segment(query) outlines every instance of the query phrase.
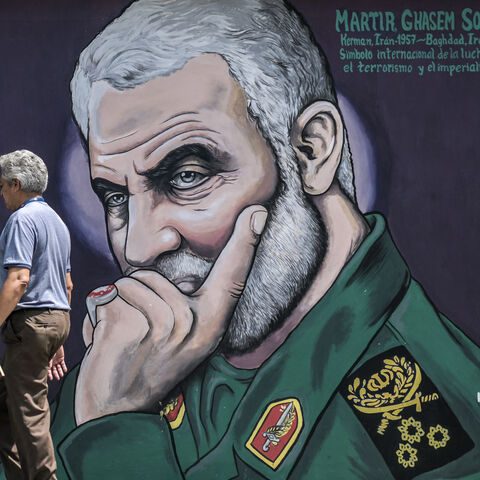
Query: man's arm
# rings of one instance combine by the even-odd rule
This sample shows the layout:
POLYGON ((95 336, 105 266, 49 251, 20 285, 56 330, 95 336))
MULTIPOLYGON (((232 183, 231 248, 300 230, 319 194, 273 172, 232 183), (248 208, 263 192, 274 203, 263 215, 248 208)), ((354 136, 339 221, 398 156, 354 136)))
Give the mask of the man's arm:
POLYGON ((67 272, 66 275, 66 285, 68 300, 69 305, 71 305, 71 297, 73 289, 73 284, 71 276, 71 272, 67 272))
POLYGON ((0 326, 4 323, 7 318, 12 312, 26 291, 30 277, 30 269, 23 267, 9 267, 7 278, 0 291, 0 326))

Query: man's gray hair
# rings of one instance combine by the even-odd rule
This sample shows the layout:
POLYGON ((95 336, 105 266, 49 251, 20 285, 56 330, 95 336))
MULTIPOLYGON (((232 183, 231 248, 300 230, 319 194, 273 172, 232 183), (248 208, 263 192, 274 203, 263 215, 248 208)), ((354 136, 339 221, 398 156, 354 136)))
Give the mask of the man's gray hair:
POLYGON ((41 194, 46 190, 48 182, 48 173, 46 165, 40 157, 33 153, 27 150, 19 150, 0 156, 0 163, 1 175, 10 185, 15 178, 20 182, 22 191, 30 193, 37 193, 41 194))
MULTIPOLYGON (((92 82, 104 80, 118 90, 131 89, 157 77, 169 75, 182 68, 189 60, 206 53, 220 54, 228 64, 231 75, 242 87, 246 96, 248 112, 276 155, 282 181, 292 184, 292 177, 298 177, 298 168, 295 156, 291 155, 290 130, 299 113, 308 105, 317 100, 328 100, 337 105, 337 98, 324 54, 316 43, 311 32, 299 15, 288 3, 278 0, 137 0, 100 33, 81 54, 71 84, 74 116, 84 136, 88 140, 88 107, 92 82)), ((354 200, 353 170, 347 136, 345 133, 342 158, 337 174, 340 185, 349 197, 354 200)))

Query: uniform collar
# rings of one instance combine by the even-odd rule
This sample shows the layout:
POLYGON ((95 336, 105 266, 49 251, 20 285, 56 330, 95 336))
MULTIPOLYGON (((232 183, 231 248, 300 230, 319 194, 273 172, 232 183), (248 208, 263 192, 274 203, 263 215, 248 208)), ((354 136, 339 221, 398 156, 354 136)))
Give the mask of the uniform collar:
POLYGON ((35 202, 45 203, 45 201, 43 197, 38 195, 33 197, 32 197, 23 202, 19 207, 19 209, 24 207, 28 204, 35 202))
POLYGON ((233 445, 236 454, 247 464, 268 478, 287 478, 311 431, 344 377, 350 372, 375 335, 384 324, 403 296, 410 282, 410 275, 407 267, 397 250, 388 231, 385 220, 380 214, 365 216, 372 230, 344 268, 330 289, 290 335, 282 346, 262 365, 237 409, 228 432, 216 449, 233 445), (303 417, 303 427, 294 443, 279 466, 274 470, 245 447, 268 406, 275 402, 292 398, 298 399, 303 417))

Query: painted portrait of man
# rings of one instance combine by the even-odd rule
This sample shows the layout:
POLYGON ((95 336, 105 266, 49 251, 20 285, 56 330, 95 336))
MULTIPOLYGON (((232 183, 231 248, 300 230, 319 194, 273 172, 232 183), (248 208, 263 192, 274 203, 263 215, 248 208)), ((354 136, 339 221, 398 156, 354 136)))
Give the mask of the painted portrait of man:
POLYGON ((480 378, 480 349, 438 310, 415 279, 392 240, 385 217, 380 213, 363 214, 358 205, 349 136, 327 60, 304 19, 290 3, 279 0, 137 0, 99 33, 80 54, 71 82, 73 114, 88 153, 91 185, 104 207, 109 247, 121 271, 120 278, 89 293, 83 334, 86 351, 80 364, 70 373, 55 404, 51 433, 57 448, 59 478, 186 478, 190 479, 265 478, 473 478, 480 468, 480 424, 476 394, 480 378))

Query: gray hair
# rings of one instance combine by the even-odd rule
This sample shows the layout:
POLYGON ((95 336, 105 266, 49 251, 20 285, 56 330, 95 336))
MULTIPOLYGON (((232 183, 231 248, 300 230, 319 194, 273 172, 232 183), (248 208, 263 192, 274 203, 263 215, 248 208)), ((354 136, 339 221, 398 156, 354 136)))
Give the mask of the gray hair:
POLYGON ((37 193, 41 194, 46 190, 48 181, 48 173, 46 165, 40 157, 33 153, 27 150, 19 150, 0 156, 0 163, 1 175, 10 185, 15 178, 20 182, 22 191, 30 193, 37 193))
MULTIPOLYGON (((202 54, 212 53, 221 55, 229 66, 230 74, 243 88, 247 101, 248 112, 276 155, 282 180, 286 183, 296 182, 300 187, 296 157, 290 154, 290 130, 299 113, 308 105, 317 100, 326 100, 338 104, 332 80, 324 54, 316 43, 310 30, 292 6, 281 0, 138 0, 132 4, 100 33, 81 54, 71 84, 74 116, 86 140, 88 138, 88 109, 91 87, 94 82, 104 80, 118 90, 131 89, 157 77, 169 75, 180 69, 190 60, 202 54)), ((341 187, 351 199, 355 200, 352 161, 347 136, 345 132, 342 156, 337 175, 341 187)))

